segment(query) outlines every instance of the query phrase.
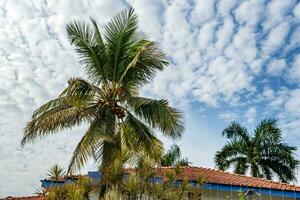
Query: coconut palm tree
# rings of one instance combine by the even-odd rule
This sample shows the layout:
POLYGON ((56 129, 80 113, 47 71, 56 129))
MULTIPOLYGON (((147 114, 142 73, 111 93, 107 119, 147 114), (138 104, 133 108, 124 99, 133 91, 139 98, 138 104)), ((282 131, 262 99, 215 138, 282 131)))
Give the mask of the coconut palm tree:
POLYGON ((74 22, 67 25, 67 32, 70 43, 75 47, 86 72, 87 79, 76 77, 70 79, 66 88, 58 97, 41 106, 33 113, 31 121, 27 123, 24 136, 21 143, 24 144, 34 141, 38 138, 42 137, 83 124, 88 124, 89 126, 75 149, 69 165, 68 172, 79 170, 85 164, 89 158, 94 158, 103 171, 112 163, 116 154, 120 154, 123 145, 136 152, 143 151, 150 152, 154 147, 163 146, 154 133, 154 129, 172 138, 179 138, 182 134, 184 129, 181 112, 174 108, 170 107, 168 101, 164 99, 157 100, 139 96, 138 90, 152 79, 156 72, 164 69, 167 65, 166 57, 155 42, 148 39, 138 31, 138 24, 137 17, 132 9, 119 12, 103 29, 98 26, 95 20, 91 18, 91 24, 74 22))
POLYGON ((190 163, 187 158, 181 158, 181 151, 179 146, 177 145, 172 145, 168 151, 161 157, 160 162, 161 166, 173 166, 177 165, 184 166, 188 166, 190 163))
POLYGON ((64 171, 63 167, 60 166, 56 164, 52 166, 49 170, 47 175, 50 180, 54 181, 58 181, 63 178, 65 174, 65 169, 64 171))
POLYGON ((228 141, 222 149, 215 154, 215 162, 217 167, 223 170, 228 170, 230 166, 233 166, 235 172, 241 174, 246 174, 249 169, 250 173, 253 177, 263 177, 269 179, 273 179, 275 175, 283 182, 287 182, 296 180, 295 175, 295 170, 298 166, 299 162, 295 157, 295 152, 297 148, 284 143, 281 135, 281 131, 278 127, 275 119, 265 119, 259 123, 252 134, 249 134, 246 128, 235 122, 231 123, 223 132, 222 135, 226 137, 228 141))

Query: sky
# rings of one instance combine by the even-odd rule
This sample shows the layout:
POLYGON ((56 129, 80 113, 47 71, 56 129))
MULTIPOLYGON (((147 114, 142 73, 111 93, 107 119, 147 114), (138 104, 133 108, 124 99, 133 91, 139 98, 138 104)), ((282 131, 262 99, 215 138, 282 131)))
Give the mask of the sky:
MULTIPOLYGON (((29 195, 36 191, 49 168, 56 163, 66 167, 73 150, 86 127, 82 126, 55 134, 21 148, 20 143, 26 122, 30 120, 31 114, 37 107, 54 98, 62 91, 70 77, 85 75, 72 46, 68 43, 65 27, 67 23, 74 20, 87 21, 90 16, 95 18, 100 25, 104 25, 115 13, 133 6, 139 17, 140 29, 157 42, 166 53, 170 64, 166 70, 158 73, 151 83, 140 90, 142 95, 157 98, 167 98, 172 105, 184 111, 186 131, 181 141, 173 141, 161 137, 167 147, 174 143, 179 144, 185 156, 195 165, 214 168, 213 156, 225 142, 221 135, 222 130, 233 120, 243 124, 251 131, 260 120, 271 117, 278 119, 278 124, 282 131, 285 142, 300 147, 300 1, 294 0, 122 0, 0 0, 0 197, 9 196, 29 195)), ((90 162, 81 173, 97 168, 90 162)), ((296 154, 299 158, 300 151, 296 154)))

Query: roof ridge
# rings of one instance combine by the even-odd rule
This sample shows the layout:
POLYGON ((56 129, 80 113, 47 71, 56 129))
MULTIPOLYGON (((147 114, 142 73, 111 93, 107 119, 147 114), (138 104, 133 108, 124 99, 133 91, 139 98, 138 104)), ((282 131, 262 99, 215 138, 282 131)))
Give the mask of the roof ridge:
POLYGON ((294 185, 296 184, 284 183, 279 181, 269 180, 265 178, 261 177, 254 177, 243 174, 239 174, 232 172, 222 170, 214 168, 210 168, 195 166, 183 166, 183 168, 189 168, 202 169, 217 172, 225 174, 233 175, 233 176, 249 178, 254 180, 263 181, 270 183, 280 184, 282 185, 289 186, 295 188, 299 188, 300 190, 300 186, 294 185))

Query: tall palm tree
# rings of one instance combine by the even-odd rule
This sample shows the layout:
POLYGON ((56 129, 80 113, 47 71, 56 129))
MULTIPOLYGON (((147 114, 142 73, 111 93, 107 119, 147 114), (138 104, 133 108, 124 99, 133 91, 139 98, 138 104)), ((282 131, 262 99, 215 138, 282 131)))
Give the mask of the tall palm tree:
POLYGON ((223 132, 222 135, 226 137, 228 141, 222 149, 215 154, 215 162, 217 167, 223 170, 228 170, 233 165, 235 173, 246 174, 249 169, 250 173, 253 177, 263 177, 271 180, 276 176, 283 182, 287 182, 296 180, 295 175, 295 170, 298 166, 299 162, 295 157, 295 152, 297 148, 284 143, 281 135, 281 131, 277 126, 276 119, 265 119, 259 123, 252 134, 249 134, 246 128, 235 122, 231 123, 223 132))
POLYGON ((179 164, 177 165, 184 166, 188 166, 190 163, 187 158, 181 158, 181 151, 179 146, 177 145, 172 145, 168 151, 161 157, 160 162, 161 166, 173 166, 179 164))
POLYGON ((58 181, 64 177, 65 173, 64 169, 60 166, 56 164, 52 166, 49 170, 47 175, 50 180, 54 181, 58 181))
POLYGON ((170 107, 168 101, 163 99, 157 100, 139 96, 138 90, 152 79, 156 72, 164 69, 167 65, 166 57, 155 42, 148 39, 138 31, 138 24, 137 17, 132 9, 119 12, 102 30, 97 24, 95 20, 91 18, 91 24, 74 22, 67 25, 67 32, 70 43, 75 47, 78 54, 88 76, 87 80, 76 77, 70 79, 66 88, 58 97, 41 106, 33 113, 31 121, 27 123, 21 145, 34 141, 38 138, 80 125, 86 122, 89 126, 74 152, 69 165, 68 172, 79 170, 92 156, 101 166, 101 171, 112 163, 116 154, 120 154, 123 145, 137 152, 141 150, 150 151, 155 147, 162 146, 160 140, 154 135, 154 129, 159 130, 165 135, 174 138, 179 138, 182 134, 184 129, 181 112, 174 108, 170 107))

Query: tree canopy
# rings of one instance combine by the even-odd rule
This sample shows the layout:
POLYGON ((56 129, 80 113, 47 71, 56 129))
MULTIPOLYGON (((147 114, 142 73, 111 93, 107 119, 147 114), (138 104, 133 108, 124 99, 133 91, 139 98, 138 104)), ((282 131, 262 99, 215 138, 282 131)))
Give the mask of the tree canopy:
POLYGON ((245 174, 249 171, 252 176, 257 177, 261 177, 269 179, 272 179, 276 177, 283 182, 296 181, 295 171, 299 164, 299 162, 296 158, 295 153, 297 148, 289 145, 284 142, 282 138, 281 131, 277 125, 277 120, 273 119, 264 119, 257 125, 252 134, 249 133, 246 128, 235 122, 231 123, 228 127, 224 129, 222 135, 227 139, 227 143, 215 154, 215 162, 218 168, 223 170, 227 170, 232 166, 235 173, 245 174))

